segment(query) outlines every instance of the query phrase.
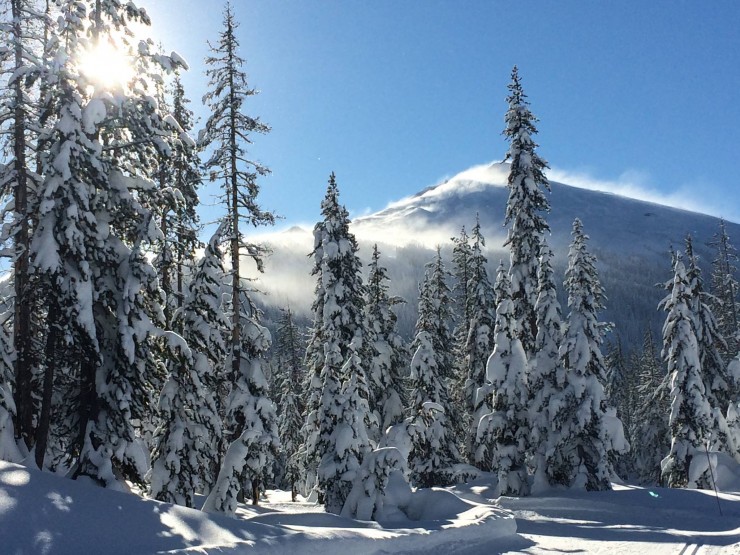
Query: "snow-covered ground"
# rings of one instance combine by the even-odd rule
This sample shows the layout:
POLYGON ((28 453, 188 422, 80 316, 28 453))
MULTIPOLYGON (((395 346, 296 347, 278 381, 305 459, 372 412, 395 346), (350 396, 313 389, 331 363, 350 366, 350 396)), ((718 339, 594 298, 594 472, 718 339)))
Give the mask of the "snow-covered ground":
POLYGON ((571 553, 719 553, 740 554, 740 487, 733 493, 720 493, 719 506, 712 491, 649 489, 616 485, 614 491, 597 493, 553 491, 536 497, 489 499, 494 487, 486 479, 446 490, 422 490, 414 493, 407 512, 413 519, 382 524, 356 521, 324 513, 321 508, 307 502, 291 503, 286 492, 270 492, 262 507, 241 506, 235 520, 116 492, 0 461, 0 554, 123 554, 184 553, 201 554, 252 553, 349 554, 394 553, 487 554, 524 552, 534 554, 571 553))

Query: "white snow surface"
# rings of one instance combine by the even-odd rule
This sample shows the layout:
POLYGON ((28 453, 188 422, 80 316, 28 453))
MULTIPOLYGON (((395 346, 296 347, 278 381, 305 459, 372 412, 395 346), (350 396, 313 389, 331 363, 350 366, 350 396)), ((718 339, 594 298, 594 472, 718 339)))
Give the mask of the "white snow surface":
POLYGON ((491 499, 496 480, 489 475, 470 483, 447 489, 419 490, 412 494, 413 520, 379 523, 353 520, 325 513, 320 506, 302 501, 291 503, 289 492, 269 491, 262 507, 238 506, 235 519, 107 490, 10 463, 0 462, 0 552, 11 554, 77 554, 81 553, 134 554, 177 553, 186 554, 293 553, 330 555, 398 553, 481 554, 529 553, 534 554, 571 553, 711 553, 740 554, 740 479, 723 483, 735 493, 720 492, 719 504, 712 491, 676 490, 615 485, 611 492, 549 490, 536 497, 491 499))

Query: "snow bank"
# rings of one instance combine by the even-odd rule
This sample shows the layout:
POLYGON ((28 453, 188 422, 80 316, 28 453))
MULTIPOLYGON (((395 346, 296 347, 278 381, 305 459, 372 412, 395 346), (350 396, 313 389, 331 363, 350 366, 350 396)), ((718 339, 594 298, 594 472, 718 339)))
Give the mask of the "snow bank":
POLYGON ((105 490, 86 483, 77 482, 10 463, 0 462, 0 535, 3 553, 51 553, 57 555, 88 553, 124 554, 139 553, 188 553, 209 554, 242 553, 251 546, 261 553, 332 554, 425 551, 460 541, 489 542, 516 533, 516 524, 511 513, 494 506, 464 501, 446 490, 420 490, 403 499, 410 517, 381 525, 375 522, 353 520, 325 513, 313 504, 276 503, 262 507, 241 506, 235 519, 141 498, 135 495, 105 490))

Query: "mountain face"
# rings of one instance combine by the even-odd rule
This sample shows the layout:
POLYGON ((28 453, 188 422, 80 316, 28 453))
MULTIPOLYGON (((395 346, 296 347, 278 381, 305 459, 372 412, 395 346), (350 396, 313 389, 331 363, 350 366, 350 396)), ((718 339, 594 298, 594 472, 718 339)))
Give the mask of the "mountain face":
MULTIPOLYGON (((611 339, 619 339, 626 349, 639 346, 646 329, 651 329, 656 339, 660 337, 664 314, 656 308, 666 291, 657 286, 672 278, 670 248, 683 251, 685 236, 690 233, 704 272, 705 288, 709 287, 709 271, 714 252, 707 244, 719 229, 718 218, 652 203, 551 182, 550 213, 545 216, 552 230, 547 240, 554 250, 556 275, 562 281, 567 263, 567 254, 573 220, 578 216, 590 238, 589 248, 597 257, 600 277, 608 299, 601 320, 614 323, 611 339)), ((459 235, 463 225, 469 233, 478 214, 487 245, 491 280, 500 259, 508 265, 509 255, 503 244, 507 233, 503 223, 508 193, 507 186, 508 164, 492 164, 467 170, 436 186, 392 204, 382 211, 354 220, 352 229, 359 240, 362 260, 368 261, 373 243, 378 243, 382 254, 381 262, 388 267, 392 292, 405 298, 407 303, 398 309, 400 330, 407 338, 412 335, 416 317, 417 287, 423 275, 425 263, 432 260, 436 246, 440 245, 446 261, 450 261, 451 237, 459 235)), ((305 272, 300 291, 293 291, 293 303, 297 310, 307 310, 312 299, 313 279, 308 274, 311 265, 306 256, 312 246, 311 233, 304 231, 302 260, 294 259, 294 268, 303 268, 305 272)), ((271 241, 277 257, 278 264, 268 262, 266 283, 286 268, 285 247, 287 237, 271 241)), ((727 222, 726 229, 733 242, 740 242, 740 225, 727 222)), ((296 252, 299 231, 294 228, 289 231, 291 249, 296 252)), ((273 301, 284 297, 285 293, 273 288, 273 301)), ((564 317, 567 313, 566 298, 561 295, 564 317)))

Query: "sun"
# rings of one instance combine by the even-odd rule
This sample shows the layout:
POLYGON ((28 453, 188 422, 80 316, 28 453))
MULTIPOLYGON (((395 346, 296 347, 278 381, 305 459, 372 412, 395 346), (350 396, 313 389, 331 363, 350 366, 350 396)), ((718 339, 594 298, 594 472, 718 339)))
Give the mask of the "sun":
POLYGON ((121 50, 108 41, 102 40, 83 53, 80 59, 80 72, 91 81, 93 85, 102 87, 106 89, 116 89, 123 88, 133 76, 133 69, 128 56, 121 50))

